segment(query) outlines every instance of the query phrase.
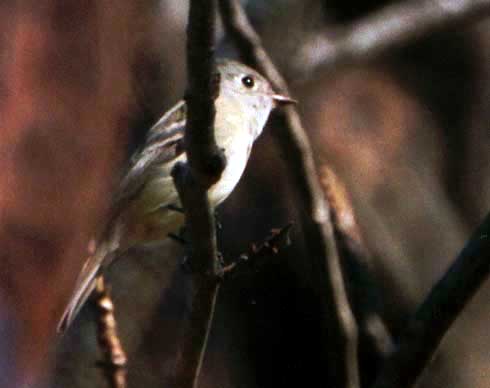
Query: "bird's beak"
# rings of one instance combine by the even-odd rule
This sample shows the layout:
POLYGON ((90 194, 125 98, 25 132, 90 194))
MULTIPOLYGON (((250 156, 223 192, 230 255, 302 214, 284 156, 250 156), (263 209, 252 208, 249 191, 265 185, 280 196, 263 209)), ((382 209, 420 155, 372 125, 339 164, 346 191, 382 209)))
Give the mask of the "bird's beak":
POLYGON ((292 104, 297 104, 297 100, 295 100, 287 96, 276 94, 275 93, 272 97, 272 98, 277 106, 282 106, 292 104))

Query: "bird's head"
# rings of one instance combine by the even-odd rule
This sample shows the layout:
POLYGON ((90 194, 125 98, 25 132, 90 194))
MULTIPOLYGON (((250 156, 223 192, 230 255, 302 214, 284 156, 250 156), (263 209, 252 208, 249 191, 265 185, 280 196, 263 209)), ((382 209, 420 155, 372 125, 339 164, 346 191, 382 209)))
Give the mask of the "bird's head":
POLYGON ((220 85, 219 96, 222 101, 227 101, 221 105, 230 110, 234 107, 241 107, 236 111, 241 113, 229 112, 231 114, 240 114, 243 121, 249 120, 255 138, 259 136, 264 126, 271 111, 276 107, 296 102, 289 97, 275 93, 269 81, 253 69, 238 62, 230 60, 221 60, 217 62, 217 68, 220 78, 220 85))

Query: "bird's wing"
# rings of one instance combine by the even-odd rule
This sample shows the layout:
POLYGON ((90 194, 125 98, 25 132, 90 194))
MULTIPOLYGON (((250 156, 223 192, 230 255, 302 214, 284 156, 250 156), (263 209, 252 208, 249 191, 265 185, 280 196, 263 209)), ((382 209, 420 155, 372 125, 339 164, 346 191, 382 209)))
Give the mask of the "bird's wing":
POLYGON ((121 182, 113 200, 113 205, 110 213, 109 224, 115 220, 132 199, 138 195, 145 185, 149 177, 154 171, 154 167, 161 167, 163 163, 171 166, 176 159, 184 152, 184 139, 186 107, 185 102, 182 100, 166 113, 149 131, 145 142, 141 148, 135 153, 131 159, 125 175, 121 182))
POLYGON ((162 137, 166 137, 168 133, 173 133, 176 129, 180 127, 185 126, 187 109, 186 108, 186 104, 184 100, 181 100, 172 108, 165 113, 159 120, 149 131, 146 138, 145 144, 149 144, 153 143, 158 140, 162 137))
POLYGON ((183 139, 184 135, 186 106, 184 101, 180 101, 175 107, 170 110, 151 128, 143 145, 134 155, 131 159, 125 175, 113 200, 113 205, 109 214, 107 225, 94 254, 88 257, 76 282, 75 290, 58 326, 58 331, 64 331, 71 323, 93 290, 96 277, 104 263, 112 260, 107 258, 113 256, 118 244, 117 227, 117 221, 118 217, 128 205, 142 190, 155 168, 164 164, 173 165, 173 161, 177 159, 184 151, 183 139))

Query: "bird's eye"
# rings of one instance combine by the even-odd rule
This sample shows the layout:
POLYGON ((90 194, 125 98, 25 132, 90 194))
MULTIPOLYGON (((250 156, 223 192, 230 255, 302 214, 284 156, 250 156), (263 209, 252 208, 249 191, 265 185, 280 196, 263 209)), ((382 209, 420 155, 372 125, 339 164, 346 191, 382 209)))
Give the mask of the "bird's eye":
POLYGON ((254 79, 250 76, 244 76, 241 81, 244 86, 248 88, 253 88, 255 84, 254 79))

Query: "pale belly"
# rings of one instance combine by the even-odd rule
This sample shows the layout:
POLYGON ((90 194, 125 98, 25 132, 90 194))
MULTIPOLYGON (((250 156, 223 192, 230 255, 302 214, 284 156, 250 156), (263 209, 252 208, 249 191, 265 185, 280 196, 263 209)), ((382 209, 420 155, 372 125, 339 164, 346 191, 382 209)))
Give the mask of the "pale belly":
MULTIPOLYGON (((177 210, 169 209, 167 205, 173 205, 177 207, 181 207, 179 199, 171 177, 166 176, 153 180, 147 184, 138 199, 134 201, 122 217, 124 227, 123 238, 119 241, 124 242, 125 249, 133 245, 148 243, 165 239, 171 233, 177 233, 184 225, 185 219, 183 213, 177 210)), ((211 205, 215 208, 228 197, 238 183, 243 173, 249 156, 250 146, 246 144, 241 144, 227 150, 227 160, 232 160, 227 165, 218 183, 210 187, 208 194, 211 205)))

